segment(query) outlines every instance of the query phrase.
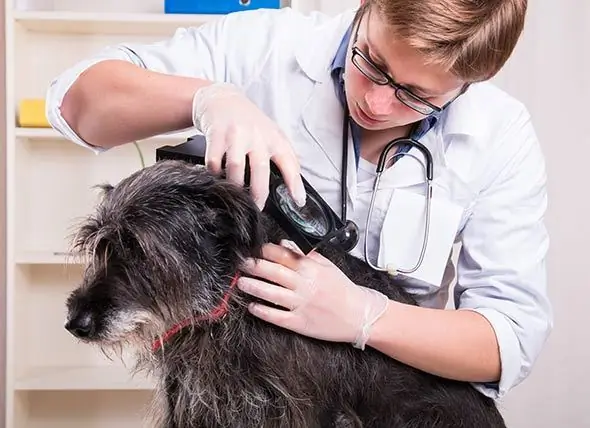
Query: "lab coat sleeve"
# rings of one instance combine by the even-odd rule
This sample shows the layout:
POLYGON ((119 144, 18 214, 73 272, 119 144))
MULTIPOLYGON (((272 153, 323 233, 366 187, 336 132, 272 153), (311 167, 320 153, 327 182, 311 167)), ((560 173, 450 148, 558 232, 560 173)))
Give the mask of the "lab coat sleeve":
POLYGON ((525 111, 504 134, 504 142, 499 150, 494 150, 493 163, 501 167, 492 180, 488 182, 482 190, 462 234, 462 248, 458 259, 457 282, 454 292, 456 307, 460 310, 473 310, 484 316, 494 329, 498 341, 501 360, 501 377, 498 383, 474 385, 481 393, 499 399, 528 376, 553 326, 552 310, 547 293, 546 262, 549 240, 544 221, 547 204, 546 175, 544 159, 529 118, 525 111))
POLYGON ((272 49, 275 39, 269 35, 290 21, 292 10, 256 10, 226 15, 204 24, 194 27, 177 29, 171 37, 154 43, 141 44, 137 43, 124 43, 105 47, 94 55, 76 63, 55 78, 51 83, 46 94, 46 114, 51 125, 67 138, 96 152, 104 150, 89 145, 78 136, 64 119, 60 110, 65 94, 83 72, 99 62, 113 59, 127 61, 136 65, 153 71, 174 75, 203 78, 208 80, 230 82, 242 87, 246 86, 264 65, 272 49))

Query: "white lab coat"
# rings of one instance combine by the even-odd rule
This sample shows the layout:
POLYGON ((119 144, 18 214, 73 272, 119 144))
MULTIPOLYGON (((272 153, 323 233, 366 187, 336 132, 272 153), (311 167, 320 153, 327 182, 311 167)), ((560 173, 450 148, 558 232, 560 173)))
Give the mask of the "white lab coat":
MULTIPOLYGON (((444 307, 450 292, 458 309, 477 311, 487 318, 496 332, 501 353, 502 375, 498 385, 474 384, 485 395, 499 398, 528 375, 552 327, 552 312, 546 291, 545 259, 548 246, 548 236, 543 223, 547 201, 545 163, 528 113, 523 105, 489 83, 475 84, 445 112, 435 127, 420 141, 432 151, 435 166, 434 197, 429 248, 423 267, 415 277, 406 277, 408 290, 416 294, 423 306, 444 307), (455 272, 449 257, 454 242, 460 242, 462 247, 456 271, 457 285, 450 291, 455 272)), ((284 130, 299 156, 304 175, 339 215, 340 209, 340 170, 342 151, 342 112, 329 72, 330 63, 353 16, 353 10, 331 18, 316 12, 306 17, 290 9, 236 13, 200 27, 178 30, 170 39, 154 44, 129 44, 110 47, 67 70, 53 82, 47 94, 47 113, 51 124, 69 139, 92 149, 73 132, 60 114, 60 107, 64 94, 80 73, 94 62, 117 57, 160 72, 231 82, 241 87, 250 98, 284 130)), ((384 175, 370 228, 369 243, 371 258, 403 267, 414 260, 422 242, 420 223, 424 180, 421 166, 407 155, 384 175)), ((349 215, 364 232, 372 182, 367 176, 358 181, 354 158, 350 155, 347 176, 349 215)), ((362 238, 354 254, 362 256, 364 242, 362 238)))

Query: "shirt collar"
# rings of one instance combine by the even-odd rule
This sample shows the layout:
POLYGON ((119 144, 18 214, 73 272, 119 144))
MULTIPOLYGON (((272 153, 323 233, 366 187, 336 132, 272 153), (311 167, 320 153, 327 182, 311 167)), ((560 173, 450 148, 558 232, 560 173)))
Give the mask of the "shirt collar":
POLYGON ((331 64, 331 72, 334 73, 345 69, 346 57, 352 31, 352 24, 350 24, 347 29, 342 38, 331 64))

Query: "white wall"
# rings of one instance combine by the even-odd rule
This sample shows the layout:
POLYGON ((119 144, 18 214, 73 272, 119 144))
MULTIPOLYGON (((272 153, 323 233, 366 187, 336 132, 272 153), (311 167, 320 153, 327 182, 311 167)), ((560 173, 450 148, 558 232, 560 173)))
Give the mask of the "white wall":
POLYGON ((590 382, 590 336, 586 330, 590 324, 588 289, 590 282, 586 246, 590 235, 587 223, 590 218, 590 201, 583 185, 590 155, 590 144, 584 128, 588 123, 585 104, 590 98, 588 75, 590 71, 589 30, 585 30, 590 14, 590 3, 584 0, 570 0, 550 1, 529 1, 530 12, 524 35, 512 60, 497 80, 498 84, 525 102, 531 111, 548 163, 550 201, 547 223, 551 234, 552 242, 548 263, 550 291, 555 310, 555 329, 543 354, 528 381, 514 390, 505 404, 510 427, 519 428, 590 427, 590 415, 588 386, 590 382))
MULTIPOLYGON (((550 201, 547 224, 551 234, 552 242, 548 263, 550 292, 555 311, 555 327, 548 343, 532 374, 526 382, 513 390, 502 404, 503 410, 510 428, 575 428, 590 427, 590 395, 588 391, 590 383, 590 335, 586 330, 590 325, 590 273, 586 247, 589 238, 590 200, 584 186, 585 174, 590 164, 590 142, 583 127, 588 123, 586 102, 590 102, 590 86, 588 82, 590 70, 590 30, 584 30, 590 17, 590 4, 587 0, 529 1, 529 11, 525 31, 513 57, 504 70, 495 80, 497 84, 526 103, 533 117, 548 163, 550 201)), ((319 7, 330 14, 356 5, 359 1, 298 0, 310 8, 319 7)))
MULTIPOLYGON (((6 276, 6 259, 5 255, 6 239, 6 215, 6 178, 4 169, 6 153, 6 144, 0 144, 0 183, 0 315, 0 356, 0 428, 3 426, 5 407, 5 363, 6 347, 5 334, 6 330, 5 326, 6 286, 5 282, 6 276)), ((4 44, 0 44, 0 134, 5 135, 6 120, 5 107, 5 59, 4 44)), ((4 0, 0 1, 0 32, 4 37, 5 31, 4 0)))
POLYGON ((348 8, 355 7, 359 4, 359 0, 291 0, 291 4, 299 10, 309 11, 314 10, 320 10, 323 12, 330 14, 335 14, 348 8))

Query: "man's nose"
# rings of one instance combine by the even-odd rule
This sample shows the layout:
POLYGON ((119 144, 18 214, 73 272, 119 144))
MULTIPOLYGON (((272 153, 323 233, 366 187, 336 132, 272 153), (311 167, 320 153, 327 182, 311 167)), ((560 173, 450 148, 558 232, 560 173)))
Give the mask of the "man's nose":
POLYGON ((398 101, 395 95, 395 90, 387 85, 373 85, 372 88, 367 91, 365 98, 366 103, 369 109, 369 113, 374 116, 386 116, 392 113, 398 101))

